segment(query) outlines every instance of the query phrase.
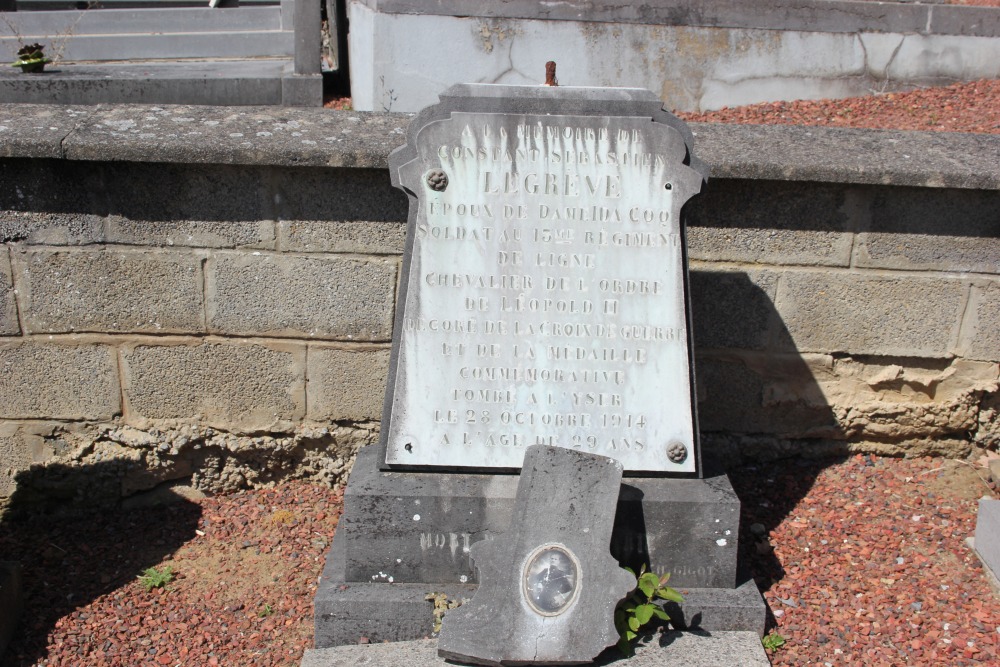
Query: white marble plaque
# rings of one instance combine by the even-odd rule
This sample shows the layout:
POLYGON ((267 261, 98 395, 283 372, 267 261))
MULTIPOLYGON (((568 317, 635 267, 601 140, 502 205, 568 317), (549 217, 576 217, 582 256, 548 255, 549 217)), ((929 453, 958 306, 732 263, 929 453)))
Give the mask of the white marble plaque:
POLYGON ((398 465, 489 468, 520 468, 526 446, 544 443, 617 458, 627 471, 694 472, 696 464, 680 216, 681 205, 700 189, 701 175, 682 163, 686 147, 680 133, 649 118, 497 114, 453 112, 449 119, 431 122, 417 132, 416 158, 399 167, 399 179, 418 200, 406 286, 386 437, 386 463, 398 465))

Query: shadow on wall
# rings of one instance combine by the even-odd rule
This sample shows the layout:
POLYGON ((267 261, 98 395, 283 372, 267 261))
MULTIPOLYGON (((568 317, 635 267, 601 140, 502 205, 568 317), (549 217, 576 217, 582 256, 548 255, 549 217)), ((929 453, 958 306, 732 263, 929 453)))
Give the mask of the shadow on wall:
MULTIPOLYGON (((64 160, 11 158, 0 161, 0 219, 0 241, 69 245, 105 243, 159 247, 272 247, 280 235, 290 249, 309 252, 342 250, 338 236, 396 235, 406 217, 406 197, 391 186, 386 170, 345 168, 313 168, 120 162, 80 162, 64 160), (319 222, 331 229, 312 229, 319 222), (301 230, 287 225, 306 225, 301 230)), ((401 238, 392 251, 401 249, 401 238)))
POLYGON ((0 561, 18 561, 23 567, 24 608, 20 623, 2 659, 2 664, 11 667, 26 667, 37 664, 45 657, 48 638, 58 620, 107 593, 130 583, 144 570, 157 564, 194 536, 201 514, 200 505, 188 502, 123 511, 85 501, 96 480, 112 483, 117 478, 118 466, 99 464, 73 467, 51 464, 42 469, 21 471, 17 476, 17 489, 0 524, 0 561))
MULTIPOLYGON (((696 271, 691 272, 692 323, 695 343, 699 418, 704 456, 724 464, 741 504, 740 547, 741 581, 752 575, 762 592, 784 577, 784 566, 773 552, 759 552, 749 525, 762 523, 768 535, 803 499, 824 467, 842 459, 848 444, 816 443, 820 459, 802 459, 795 475, 784 474, 762 489, 759 460, 771 456, 781 456, 780 434, 835 436, 838 424, 832 409, 827 403, 807 361, 801 355, 773 352, 773 343, 789 335, 773 303, 767 282, 741 271, 696 271)), ((768 627, 773 627, 774 619, 768 610, 768 627)))

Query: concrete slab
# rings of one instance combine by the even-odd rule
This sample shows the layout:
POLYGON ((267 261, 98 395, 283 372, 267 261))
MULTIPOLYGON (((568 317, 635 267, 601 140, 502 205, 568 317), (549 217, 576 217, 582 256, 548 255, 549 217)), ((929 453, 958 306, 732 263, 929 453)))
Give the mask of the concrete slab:
MULTIPOLYGON (((351 167, 385 169, 389 152, 404 143, 411 114, 350 112, 331 113, 323 109, 258 107, 172 106, 167 108, 134 104, 102 107, 77 107, 77 115, 67 106, 61 128, 54 122, 34 134, 0 130, 0 157, 58 157, 56 136, 61 139, 62 156, 71 160, 103 160, 117 162, 137 162, 351 167), (190 129, 178 133, 179 123, 189 123, 190 129), (69 117, 78 123, 70 129, 69 117)), ((790 182, 796 181, 991 190, 1000 189, 1000 135, 900 131, 794 126, 763 126, 690 123, 698 156, 711 166, 711 178, 790 182)), ((46 105, 6 104, 0 92, 0 124, 12 129, 30 124, 34 128, 59 115, 46 105), (7 120, 24 116, 18 127, 7 120)))
MULTIPOLYGON (((0 157, 9 158, 59 158, 63 156, 61 145, 64 138, 70 134, 88 112, 87 107, 68 105, 0 105, 0 157)), ((4 69, 15 71, 12 67, 4 69)))
POLYGON ((183 105, 164 107, 132 105, 98 106, 63 143, 66 157, 73 160, 110 160, 115 161, 314 166, 386 168, 388 152, 402 143, 410 117, 399 114, 359 114, 347 112, 332 113, 323 109, 267 107, 247 107, 236 109, 226 107, 183 105))
MULTIPOLYGON (((637 646, 635 656, 627 660, 614 648, 605 651, 593 664, 597 665, 626 664, 630 667, 768 667, 770 663, 756 633, 744 632, 668 632, 637 646)), ((397 667, 433 667, 453 664, 437 656, 437 639, 389 643, 340 646, 331 648, 306 650, 300 667, 352 667, 393 665, 397 667)))
POLYGON ((51 66, 39 74, 24 74, 13 68, 0 69, 0 102, 15 103, 59 103, 70 101, 75 104, 214 104, 235 106, 258 105, 280 105, 282 101, 282 74, 291 59, 277 58, 266 60, 177 62, 141 62, 51 66))

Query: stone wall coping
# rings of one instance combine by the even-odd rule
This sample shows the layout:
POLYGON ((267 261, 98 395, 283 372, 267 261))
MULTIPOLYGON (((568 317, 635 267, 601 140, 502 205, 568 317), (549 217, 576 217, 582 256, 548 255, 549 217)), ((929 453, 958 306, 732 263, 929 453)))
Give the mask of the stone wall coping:
MULTIPOLYGON (((306 108, 109 105, 88 106, 0 104, 0 158, 51 158, 68 160, 258 165, 262 166, 387 168, 389 152, 404 143, 412 114, 345 112, 306 108)), ((692 123, 696 154, 712 167, 712 178, 829 182, 1000 190, 1000 135, 848 129, 795 126, 765 126, 692 123)))
POLYGON ((863 32, 1000 37, 1000 11, 996 8, 941 4, 937 2, 861 2, 849 0, 793 0, 778 2, 771 0, 647 0, 637 3, 585 0, 564 0, 560 2, 539 3, 534 0, 508 0, 484 3, 479 0, 453 0, 445 3, 422 0, 354 0, 381 14, 397 14, 510 19, 558 20, 743 29, 757 29, 852 33, 863 32))

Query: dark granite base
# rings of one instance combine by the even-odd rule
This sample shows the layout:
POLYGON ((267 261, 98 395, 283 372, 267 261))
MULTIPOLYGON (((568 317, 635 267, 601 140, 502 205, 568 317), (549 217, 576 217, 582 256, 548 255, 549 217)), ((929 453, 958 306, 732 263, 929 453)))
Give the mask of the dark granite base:
POLYGON ((336 534, 314 599, 315 646, 319 648, 359 643, 363 638, 371 642, 399 641, 432 637, 434 624, 433 603, 425 598, 429 594, 445 594, 449 600, 471 600, 478 586, 467 584, 436 584, 369 582, 346 582, 344 576, 343 541, 336 534))
MULTIPOLYGON (((443 584, 476 583, 476 571, 467 551, 475 542, 496 537, 509 529, 518 480, 518 475, 408 472, 385 472, 378 470, 376 447, 360 451, 345 492, 344 512, 336 533, 344 548, 345 581, 443 584)), ((623 564, 636 568, 645 561, 658 573, 670 572, 673 587, 732 588, 737 585, 737 549, 739 533, 739 501, 725 473, 709 470, 704 479, 651 478, 624 477, 611 542, 611 554, 623 564)))
POLYGON ((673 627, 684 630, 727 631, 753 631, 759 636, 765 635, 766 611, 766 603, 752 578, 746 578, 737 588, 680 588, 684 598, 684 603, 668 602, 664 605, 673 627))
MULTIPOLYGON (((315 600, 316 647, 357 643, 363 636, 371 641, 400 641, 431 636, 433 625, 432 603, 425 599, 428 594, 444 593, 449 599, 471 598, 476 589, 476 572, 467 551, 478 540, 495 538, 509 528, 518 481, 518 475, 382 472, 377 467, 377 447, 360 451, 346 491, 344 510, 315 600)), ((748 630, 763 634, 766 607, 753 582, 736 577, 740 503, 724 473, 710 472, 702 479, 624 478, 610 551, 622 563, 636 566, 648 557, 654 571, 672 573, 670 585, 685 592, 686 602, 668 611, 678 626, 711 630, 748 630)))
MULTIPOLYGON (((443 593, 451 600, 471 599, 476 589, 476 585, 366 582, 344 582, 341 540, 335 540, 315 598, 315 647, 320 648, 358 643, 363 637, 372 642, 413 640, 433 636, 433 603, 425 598, 430 593, 443 593)), ((766 605, 752 578, 735 588, 682 588, 684 603, 668 603, 666 608, 674 627, 712 632, 737 630, 751 631, 763 637, 765 629, 766 605)))

